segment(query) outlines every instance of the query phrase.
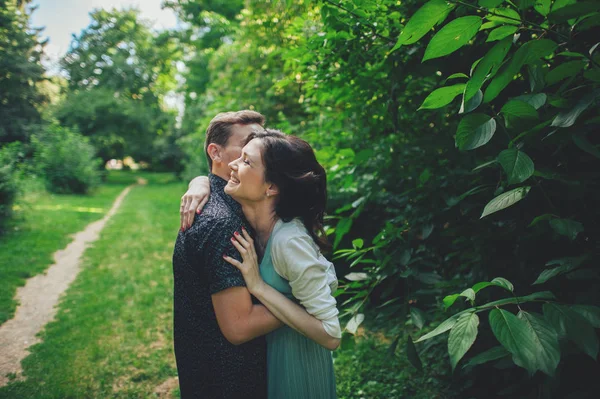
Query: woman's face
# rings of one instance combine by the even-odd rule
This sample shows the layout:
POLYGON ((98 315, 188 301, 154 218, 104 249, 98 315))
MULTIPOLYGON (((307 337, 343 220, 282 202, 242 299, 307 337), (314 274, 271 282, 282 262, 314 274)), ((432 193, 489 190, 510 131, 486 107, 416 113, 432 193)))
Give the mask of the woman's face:
POLYGON ((258 139, 253 139, 243 148, 241 156, 237 159, 229 163, 231 171, 229 180, 225 188, 225 192, 239 202, 254 202, 264 200, 267 196, 267 192, 270 186, 265 180, 265 168, 263 162, 261 153, 262 147, 262 140, 258 139))

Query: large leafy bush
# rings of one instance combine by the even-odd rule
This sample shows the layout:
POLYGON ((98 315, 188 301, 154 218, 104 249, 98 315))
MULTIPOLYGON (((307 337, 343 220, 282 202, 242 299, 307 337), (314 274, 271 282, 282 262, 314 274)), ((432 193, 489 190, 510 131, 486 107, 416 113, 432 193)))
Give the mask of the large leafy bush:
POLYGON ((99 166, 101 161, 96 157, 96 153, 94 148, 85 137, 74 131, 57 125, 49 125, 32 137, 32 144, 34 148, 34 162, 36 167, 45 179, 47 189, 52 192, 61 193, 86 193, 100 182, 99 166))

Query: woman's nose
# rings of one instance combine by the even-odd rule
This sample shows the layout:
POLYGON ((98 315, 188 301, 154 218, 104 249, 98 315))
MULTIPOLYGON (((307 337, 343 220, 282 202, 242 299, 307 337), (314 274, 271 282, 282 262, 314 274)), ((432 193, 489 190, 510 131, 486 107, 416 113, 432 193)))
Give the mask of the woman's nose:
POLYGON ((227 165, 230 167, 230 169, 235 170, 237 169, 237 160, 238 159, 234 160, 227 165))

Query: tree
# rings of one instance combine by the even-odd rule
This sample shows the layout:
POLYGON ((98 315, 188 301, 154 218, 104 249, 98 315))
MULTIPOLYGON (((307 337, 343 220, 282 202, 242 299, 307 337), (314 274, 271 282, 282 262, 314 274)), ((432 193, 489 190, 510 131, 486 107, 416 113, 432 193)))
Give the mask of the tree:
POLYGON ((38 91, 37 84, 44 81, 44 69, 41 64, 44 42, 40 41, 38 36, 41 29, 35 29, 30 26, 29 17, 34 10, 33 8, 28 8, 29 1, 1 0, 0 5, 0 144, 18 141, 28 142, 30 134, 26 126, 40 121, 40 114, 36 105, 43 102, 46 98, 38 91))
POLYGON ((91 13, 92 23, 72 43, 70 49, 60 63, 67 73, 69 90, 65 100, 58 108, 56 115, 63 124, 77 127, 85 136, 89 136, 103 160, 130 155, 139 160, 150 161, 158 159, 153 150, 153 143, 160 135, 173 135, 174 121, 174 111, 165 110, 164 98, 176 87, 174 59, 180 54, 169 33, 153 34, 147 22, 140 19, 138 9, 120 11, 114 10, 97 10, 91 13))

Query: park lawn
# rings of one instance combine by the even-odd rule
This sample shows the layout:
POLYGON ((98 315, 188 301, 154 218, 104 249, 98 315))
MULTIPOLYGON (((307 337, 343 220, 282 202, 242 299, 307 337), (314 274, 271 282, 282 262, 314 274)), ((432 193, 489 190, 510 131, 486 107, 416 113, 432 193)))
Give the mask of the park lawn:
POLYGON ((110 208, 117 195, 128 185, 136 181, 133 174, 110 174, 107 183, 87 195, 57 195, 38 191, 32 192, 17 201, 13 218, 4 234, 0 236, 0 324, 13 317, 17 304, 14 298, 17 288, 25 284, 26 279, 43 272, 53 263, 53 253, 63 248, 72 240, 71 235, 83 229, 90 223, 103 217, 110 208))
POLYGON ((172 272, 171 261, 173 245, 179 226, 178 206, 185 184, 176 181, 169 175, 145 175, 149 185, 134 187, 125 199, 119 210, 107 224, 96 242, 85 252, 81 272, 62 298, 56 319, 41 334, 43 342, 33 347, 32 352, 22 363, 26 380, 13 382, 0 390, 0 398, 24 398, 151 397, 158 386, 176 374, 172 343, 172 272))
MULTIPOLYGON (((186 185, 175 181, 168 175, 144 175, 149 185, 135 187, 124 200, 118 213, 107 223, 98 240, 85 253, 81 272, 63 297, 55 320, 41 334, 43 341, 32 348, 32 354, 22 362, 26 381, 14 381, 0 390, 0 399, 29 397, 42 398, 136 398, 157 397, 157 389, 177 375, 172 345, 172 249, 179 225, 178 204, 186 185)), ((381 334, 366 331, 353 347, 336 351, 335 368, 339 399, 380 398, 437 398, 441 380, 435 371, 418 372, 408 363, 401 342, 395 354, 388 353, 390 339, 381 334)), ((171 384, 164 397, 178 397, 178 389, 171 384)), ((112 175, 112 181, 130 182, 126 174, 112 175)), ((439 353, 431 353, 432 357, 439 358, 439 353)))

